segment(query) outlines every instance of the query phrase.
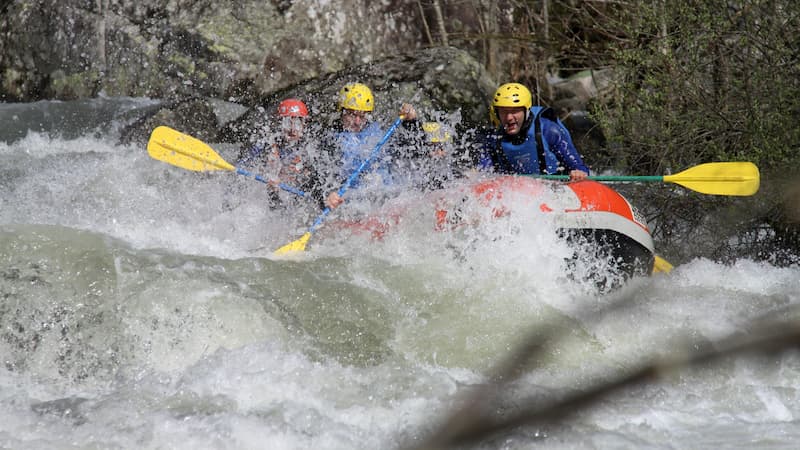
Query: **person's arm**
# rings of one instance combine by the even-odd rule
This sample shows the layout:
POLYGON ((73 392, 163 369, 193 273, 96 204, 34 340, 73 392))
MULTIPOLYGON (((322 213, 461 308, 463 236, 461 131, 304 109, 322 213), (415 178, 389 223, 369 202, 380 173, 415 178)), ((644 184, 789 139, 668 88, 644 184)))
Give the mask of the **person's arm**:
POLYGON ((321 209, 325 209, 325 183, 320 173, 314 170, 312 170, 304 183, 300 187, 312 201, 316 202, 321 209))
POLYGON ((316 167, 316 184, 315 189, 319 190, 311 196, 318 202, 323 210, 326 206, 332 210, 345 201, 337 193, 338 188, 333 185, 340 186, 345 182, 347 177, 342 174, 342 169, 345 163, 345 156, 339 143, 340 141, 338 134, 341 130, 328 132, 321 140, 319 148, 321 153, 326 156, 328 163, 328 167, 316 167))
POLYGON ((550 151, 554 153, 560 162, 567 168, 570 179, 574 181, 584 179, 589 175, 590 169, 586 166, 577 150, 573 144, 570 136, 564 134, 568 133, 555 123, 546 119, 542 119, 542 131, 545 139, 547 140, 550 151))
POLYGON ((263 142, 259 142, 249 147, 243 147, 240 151, 236 163, 237 166, 248 166, 260 155, 264 152, 266 146, 263 142))
POLYGON ((410 103, 403 103, 398 113, 403 119, 401 125, 389 146, 388 152, 392 155, 393 164, 397 164, 401 161, 413 160, 422 156, 424 148, 424 135, 415 108, 410 103))
POLYGON ((482 148, 480 153, 478 156, 478 160, 476 166, 478 170, 483 171, 491 171, 494 167, 494 162, 492 157, 494 150, 492 149, 482 148))
POLYGON ((424 151, 424 135, 421 129, 421 124, 415 119, 403 121, 391 141, 387 145, 388 148, 387 153, 389 153, 393 162, 397 163, 401 161, 412 160, 421 157, 424 151))
POLYGON ((503 152, 501 144, 502 137, 499 130, 493 129, 488 129, 484 135, 481 152, 478 157, 477 166, 480 171, 490 171, 499 174, 515 174, 517 172, 503 152))
POLYGON ((474 168, 479 171, 491 171, 495 166, 494 155, 499 142, 493 130, 485 127, 476 131, 475 138, 471 146, 470 152, 474 168))

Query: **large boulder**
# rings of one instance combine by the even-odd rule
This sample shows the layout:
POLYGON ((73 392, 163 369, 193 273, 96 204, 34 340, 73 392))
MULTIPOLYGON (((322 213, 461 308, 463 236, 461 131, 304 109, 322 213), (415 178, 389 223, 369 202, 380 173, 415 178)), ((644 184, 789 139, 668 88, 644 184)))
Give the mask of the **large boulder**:
POLYGON ((377 59, 389 53, 411 50, 421 46, 417 5, 392 2, 331 2, 324 0, 265 1, 149 0, 126 1, 40 0, 33 2, 3 2, 0 9, 0 101, 27 101, 50 98, 67 99, 90 97, 103 93, 110 96, 139 96, 163 98, 195 95, 245 101, 251 96, 287 87, 304 80, 377 59))
POLYGON ((553 93, 553 107, 567 113, 574 111, 586 111, 590 102, 596 99, 605 97, 613 82, 613 69, 590 70, 582 71, 568 78, 564 79, 554 78, 550 80, 550 88, 553 93))
POLYGON ((362 82, 370 87, 376 99, 375 119, 386 122, 393 120, 403 102, 414 104, 423 120, 443 119, 452 121, 461 129, 471 128, 483 122, 488 115, 488 102, 496 86, 480 64, 464 51, 449 47, 438 47, 390 57, 306 81, 262 97, 242 113, 227 121, 218 121, 213 103, 193 97, 164 103, 160 108, 139 119, 122 131, 122 141, 144 143, 152 129, 159 125, 167 125, 202 139, 217 142, 244 142, 261 128, 275 112, 279 101, 289 97, 300 98, 308 105, 315 122, 322 127, 331 127, 337 116, 337 94, 341 87, 348 82, 362 82))
POLYGON ((241 141, 275 111, 278 103, 289 96, 299 98, 307 103, 316 120, 325 126, 332 126, 337 116, 337 95, 342 86, 349 82, 360 82, 370 87, 374 94, 376 106, 374 116, 385 122, 393 120, 403 102, 413 103, 423 119, 436 119, 457 114, 447 120, 456 120, 460 128, 470 128, 485 121, 488 116, 488 103, 496 86, 481 65, 465 51, 449 47, 437 47, 410 53, 388 57, 375 62, 356 66, 302 83, 266 96, 238 119, 230 122, 221 129, 218 141, 241 141))
POLYGON ((158 109, 140 118, 120 132, 120 142, 124 144, 131 143, 138 143, 143 144, 147 142, 153 129, 159 126, 167 126, 181 131, 202 140, 211 140, 215 138, 219 124, 215 110, 209 99, 193 98, 189 98, 162 104, 158 109))

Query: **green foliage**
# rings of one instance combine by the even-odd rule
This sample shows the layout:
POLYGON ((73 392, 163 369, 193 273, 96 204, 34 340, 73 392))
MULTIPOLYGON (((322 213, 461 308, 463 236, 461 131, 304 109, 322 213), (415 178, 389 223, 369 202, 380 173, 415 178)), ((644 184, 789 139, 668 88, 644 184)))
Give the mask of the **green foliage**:
POLYGON ((665 187, 638 187, 625 195, 644 209, 658 246, 673 263, 701 255, 723 259, 745 256, 768 259, 780 253, 784 261, 800 261, 795 243, 800 242, 800 214, 789 214, 786 206, 797 202, 786 198, 788 180, 800 165, 800 4, 794 0, 636 0, 628 2, 600 2, 588 0, 508 0, 495 10, 499 33, 487 37, 501 43, 505 64, 497 66, 497 78, 517 80, 537 89, 545 104, 559 100, 545 79, 548 74, 566 77, 587 69, 612 69, 614 81, 589 103, 590 110, 605 139, 604 144, 583 155, 595 170, 615 169, 627 174, 669 174, 709 161, 753 161, 762 170, 760 194, 747 198, 716 197, 689 193, 678 196, 665 187))
POLYGON ((624 12, 604 26, 622 32, 623 38, 609 47, 609 54, 619 78, 610 102, 597 106, 594 113, 603 126, 612 145, 611 151, 620 166, 656 173, 672 168, 676 170, 700 162, 719 160, 751 160, 763 168, 777 167, 800 162, 800 60, 798 36, 800 29, 800 3, 790 0, 699 1, 671 0, 658 2, 642 2, 624 12))
MULTIPOLYGON (((593 115, 600 124, 608 141, 606 165, 630 173, 660 173, 676 172, 704 161, 745 160, 758 164, 762 174, 761 192, 755 198, 735 199, 688 195, 684 197, 658 195, 654 192, 632 201, 648 207, 648 219, 657 225, 654 233, 659 247, 672 249, 675 253, 666 255, 677 261, 701 255, 722 259, 744 256, 770 259, 800 240, 800 226, 787 214, 781 199, 785 193, 779 178, 800 164, 800 3, 790 0, 661 0, 641 1, 606 17, 603 27, 616 33, 604 53, 616 73, 616 82, 607 99, 594 105, 593 115)), ((781 257, 787 261, 796 261, 796 247, 791 258, 781 257)))

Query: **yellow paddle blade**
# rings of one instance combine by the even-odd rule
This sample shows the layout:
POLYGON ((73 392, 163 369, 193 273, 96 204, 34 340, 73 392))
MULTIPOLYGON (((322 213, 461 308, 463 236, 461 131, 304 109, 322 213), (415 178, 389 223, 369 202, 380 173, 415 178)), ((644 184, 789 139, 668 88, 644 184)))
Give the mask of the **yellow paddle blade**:
POLYGON ((760 178, 759 171, 756 165, 750 162, 717 162, 715 163, 707 163, 698 165, 674 175, 663 176, 663 181, 676 183, 698 192, 708 194, 738 196, 749 196, 755 194, 759 188, 760 178))
POLYGON ((153 158, 181 168, 196 171, 227 170, 233 172, 236 168, 224 160, 209 146, 200 140, 165 126, 159 126, 153 130, 147 146, 148 154, 153 158))
POLYGON ((300 252, 304 251, 309 240, 311 236, 311 232, 307 232, 298 239, 275 250, 274 254, 281 255, 296 252, 300 252))
POLYGON ((660 257, 656 255, 654 264, 653 273, 669 273, 673 268, 672 264, 660 257))

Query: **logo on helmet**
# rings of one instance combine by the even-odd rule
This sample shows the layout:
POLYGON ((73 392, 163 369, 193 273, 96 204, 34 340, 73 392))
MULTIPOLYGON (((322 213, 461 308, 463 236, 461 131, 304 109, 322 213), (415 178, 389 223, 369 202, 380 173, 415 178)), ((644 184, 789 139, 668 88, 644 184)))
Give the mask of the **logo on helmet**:
POLYGON ((308 117, 308 110, 305 104, 301 101, 296 99, 291 98, 283 101, 279 104, 278 109, 278 113, 280 117, 308 117))

